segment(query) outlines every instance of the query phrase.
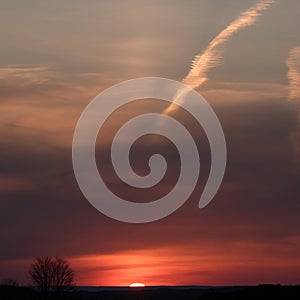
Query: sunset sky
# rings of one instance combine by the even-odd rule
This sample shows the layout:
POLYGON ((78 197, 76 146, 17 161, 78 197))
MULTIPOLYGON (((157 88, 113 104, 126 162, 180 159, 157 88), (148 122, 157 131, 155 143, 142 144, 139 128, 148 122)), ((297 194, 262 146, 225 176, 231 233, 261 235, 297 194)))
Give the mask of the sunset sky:
MULTIPOLYGON (((147 285, 234 285, 267 283, 300 284, 300 4, 299 0, 258 1, 254 0, 121 0, 64 0, 38 1, 0 0, 0 230, 0 279, 10 277, 25 285, 29 283, 28 268, 34 258, 47 255, 65 257, 76 272, 76 285, 92 285, 127 286, 133 282, 141 282, 147 285), (209 146, 201 128, 195 127, 183 110, 174 113, 189 128, 199 147, 201 170, 197 186, 188 201, 178 210, 164 219, 146 224, 132 224, 116 221, 98 212, 84 197, 77 184, 72 167, 72 140, 75 127, 81 112, 92 99, 107 88, 121 81, 144 76, 163 77, 185 82, 198 91, 214 109, 222 125, 227 143, 228 157, 226 173, 222 185, 212 202, 203 209, 198 209, 198 202, 208 176, 210 159, 209 146), (210 43, 232 22, 256 3, 268 3, 253 22, 229 35, 223 34, 222 43, 209 47, 210 43), (199 62, 202 69, 193 77, 186 77, 195 66, 191 64, 202 53, 213 53, 199 62), (203 70, 203 62, 209 65, 203 70)), ((177 155, 166 141, 161 140, 153 144, 159 152, 169 154, 167 178, 149 192, 140 190, 136 192, 116 179, 108 165, 103 166, 109 177, 108 185, 133 202, 150 201, 172 189, 179 169, 177 155)), ((105 125, 111 135, 123 120, 146 111, 164 112, 165 105, 148 99, 128 106, 105 125)), ((149 143, 140 141, 133 148, 133 165, 143 174, 144 160, 149 154, 149 143)), ((97 145, 96 156, 98 163, 107 153, 109 137, 105 145, 97 145)))

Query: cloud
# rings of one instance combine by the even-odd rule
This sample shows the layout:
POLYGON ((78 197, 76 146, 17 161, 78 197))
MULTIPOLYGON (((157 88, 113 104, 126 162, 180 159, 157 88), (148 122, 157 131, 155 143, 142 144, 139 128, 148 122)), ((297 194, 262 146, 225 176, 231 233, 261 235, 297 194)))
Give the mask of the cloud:
POLYGON ((108 76, 104 76, 100 73, 71 73, 65 72, 54 66, 50 65, 10 65, 0 69, 0 88, 1 92, 0 99, 0 109, 2 113, 0 124, 0 133, 2 137, 2 142, 9 143, 12 139, 17 138, 21 135, 27 136, 27 140, 36 139, 39 135, 43 141, 47 140, 50 144, 63 145, 67 147, 71 144, 73 131, 76 123, 84 106, 102 90, 111 85, 116 79, 112 79, 108 76))
POLYGON ((13 66, 8 65, 10 66, 1 67, 0 70, 0 79, 5 79, 9 78, 22 79, 26 85, 27 84, 29 83, 36 84, 41 84, 47 82, 52 77, 53 77, 54 72, 54 68, 50 66, 46 65, 11 65, 13 66))
POLYGON ((292 100, 296 100, 300 101, 300 46, 297 47, 292 49, 291 48, 288 59, 286 61, 288 68, 287 78, 288 78, 290 86, 290 90, 289 99, 292 100))
POLYGON ((26 191, 34 189, 34 184, 26 179, 27 178, 21 178, 10 176, 4 176, 0 174, 0 193, 5 192, 7 192, 17 190, 22 191, 26 191))
POLYGON ((107 85, 111 85, 111 78, 108 76, 98 72, 85 72, 77 73, 65 71, 54 65, 22 64, 24 65, 7 65, 0 68, 1 105, 8 98, 10 103, 17 98, 24 98, 27 100, 27 96, 55 96, 57 100, 61 101, 66 91, 68 91, 68 95, 71 95, 72 90, 76 96, 76 92, 85 90, 89 95, 94 96, 95 90, 107 85))
MULTIPOLYGON (((31 257, 55 253, 61 255, 97 253, 107 253, 140 247, 154 248, 158 245, 176 245, 190 241, 216 239, 220 244, 224 242, 222 235, 229 240, 244 240, 271 238, 288 235, 292 231, 297 231, 297 225, 292 228, 280 222, 280 218, 292 220, 297 211, 294 207, 293 194, 298 186, 292 183, 292 162, 289 152, 288 135, 291 128, 290 120, 292 115, 285 100, 275 102, 271 99, 239 105, 226 105, 215 107, 220 114, 228 142, 230 163, 223 186, 213 202, 211 209, 202 212, 195 209, 201 185, 184 207, 168 218, 159 222, 139 227, 129 224, 121 224, 105 217, 95 210, 82 195, 76 183, 72 170, 70 142, 68 147, 60 147, 42 131, 39 135, 31 135, 26 131, 19 132, 20 128, 15 128, 16 133, 10 128, 5 129, 12 138, 6 140, 5 147, 0 148, 1 170, 10 178, 14 177, 25 179, 35 186, 33 190, 17 188, 1 192, 1 236, 4 246, 0 252, 0 257, 31 257), (280 202, 283 191, 287 186, 289 193, 285 193, 285 202, 280 202), (21 241, 23 247, 17 247, 21 241), (224 226, 219 227, 220 221, 224 226), (252 223, 254 217, 256 222, 252 223)), ((144 154, 147 153, 148 144, 140 144, 133 154, 138 166, 145 166, 144 154)), ((72 130, 57 126, 52 134, 71 138, 72 130)), ((170 165, 170 173, 173 177, 177 174, 175 160, 170 165)), ((133 201, 139 201, 139 193, 128 193, 133 201)), ((201 174, 205 174, 204 170, 206 163, 204 158, 201 165, 201 174)), ((199 135, 199 130, 195 128, 190 132, 199 135)), ((156 148, 161 154, 164 145, 156 148)), ((170 181, 160 188, 167 189, 170 181)), ((125 187, 119 191, 126 194, 125 187)), ((46 116, 40 110, 41 118, 46 116)))

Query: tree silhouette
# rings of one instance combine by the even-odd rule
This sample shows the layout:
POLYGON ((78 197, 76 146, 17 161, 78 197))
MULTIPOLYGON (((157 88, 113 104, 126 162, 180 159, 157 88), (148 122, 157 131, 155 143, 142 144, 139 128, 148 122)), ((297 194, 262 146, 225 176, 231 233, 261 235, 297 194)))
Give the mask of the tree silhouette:
POLYGON ((12 278, 4 278, 6 279, 2 279, 0 282, 0 286, 6 286, 15 287, 19 286, 19 285, 18 281, 12 278))
POLYGON ((74 273, 67 261, 59 257, 49 257, 47 256, 38 258, 32 263, 29 270, 29 274, 33 284, 39 288, 41 292, 45 293, 54 292, 60 292, 74 285, 74 273))

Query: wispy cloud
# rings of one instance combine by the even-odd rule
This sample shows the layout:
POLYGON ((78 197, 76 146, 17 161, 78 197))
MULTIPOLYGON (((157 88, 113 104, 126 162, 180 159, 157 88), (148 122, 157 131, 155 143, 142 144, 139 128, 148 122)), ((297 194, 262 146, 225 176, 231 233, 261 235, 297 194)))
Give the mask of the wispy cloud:
POLYGON ((290 86, 290 90, 289 99, 291 100, 300 99, 300 46, 297 47, 292 49, 291 48, 288 59, 286 61, 288 68, 287 78, 289 79, 290 86))
MULTIPOLYGON (((263 11, 268 9, 270 6, 276 2, 276 0, 261 0, 253 6, 247 10, 243 12, 221 32, 213 39, 205 50, 194 58, 189 73, 181 81, 192 88, 196 88, 202 85, 208 78, 208 72, 214 68, 221 64, 223 56, 224 48, 227 41, 236 33, 241 30, 254 24, 263 11)), ((174 101, 178 102, 183 101, 184 95, 182 91, 178 91, 174 101)), ((174 110, 177 106, 171 104, 165 111, 165 113, 169 113, 174 110)))
POLYGON ((22 79, 25 85, 25 83, 42 84, 48 81, 53 75, 54 71, 53 67, 46 65, 14 65, 10 66, 7 66, 0 68, 0 79, 4 80, 5 79, 12 79, 10 78, 18 79, 22 79))

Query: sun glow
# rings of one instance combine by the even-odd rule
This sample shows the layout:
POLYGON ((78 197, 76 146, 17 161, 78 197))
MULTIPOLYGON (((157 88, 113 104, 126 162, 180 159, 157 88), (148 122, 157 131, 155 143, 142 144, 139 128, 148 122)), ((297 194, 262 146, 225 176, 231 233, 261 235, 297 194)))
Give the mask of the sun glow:
POLYGON ((136 288, 141 287, 145 287, 145 284, 141 283, 133 283, 129 285, 129 287, 136 288))

